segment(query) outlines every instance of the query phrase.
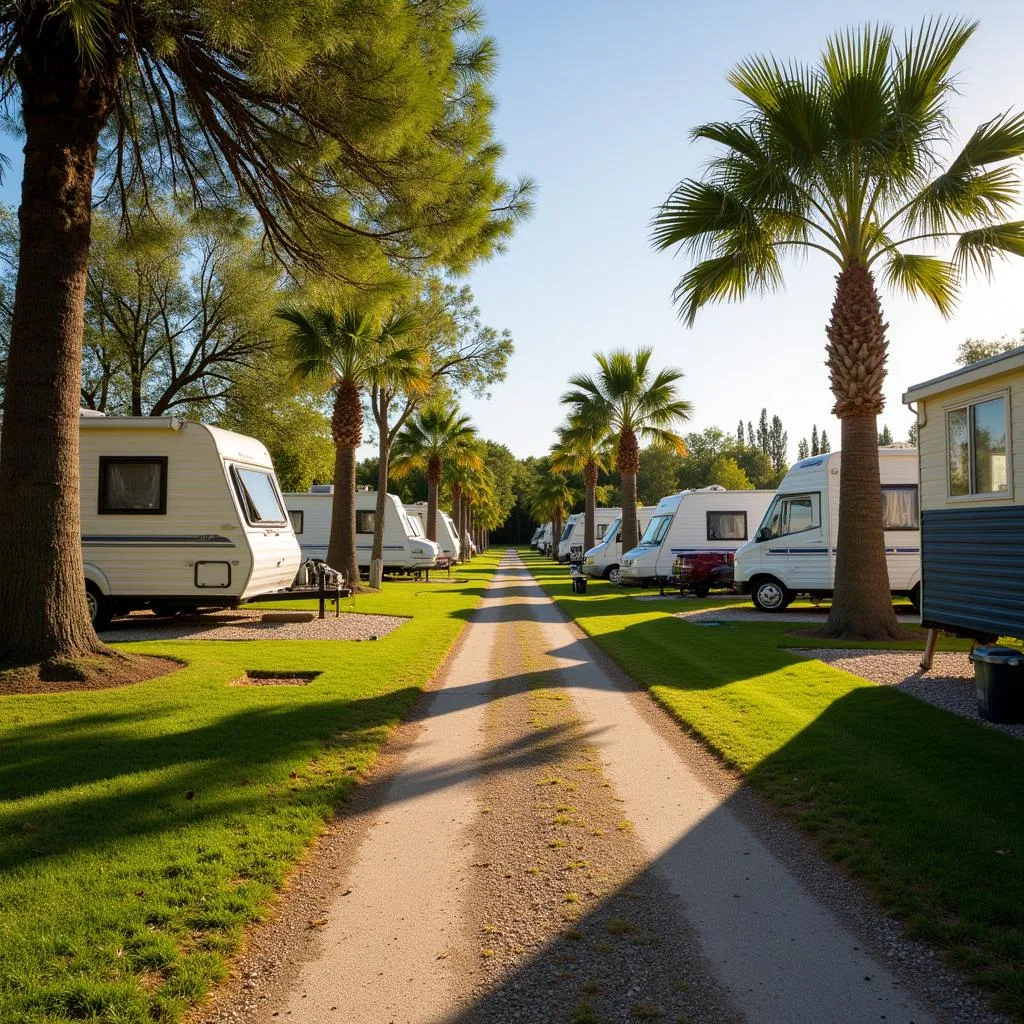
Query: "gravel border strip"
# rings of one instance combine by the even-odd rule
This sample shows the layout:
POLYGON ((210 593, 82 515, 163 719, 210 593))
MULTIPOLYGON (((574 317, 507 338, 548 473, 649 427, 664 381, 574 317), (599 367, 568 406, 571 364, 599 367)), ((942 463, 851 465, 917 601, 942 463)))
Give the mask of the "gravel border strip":
MULTIPOLYGON (((786 622, 819 623, 824 625, 827 617, 827 611, 802 611, 769 613, 760 611, 752 606, 742 608, 702 609, 681 611, 673 613, 674 617, 700 622, 724 621, 733 622, 786 622)), ((897 614, 896 618, 901 624, 917 624, 919 620, 917 614, 897 614)))
POLYGON ((973 666, 964 652, 936 652, 932 667, 926 674, 920 667, 921 652, 841 649, 786 648, 789 653, 817 660, 883 686, 892 686, 907 694, 932 705, 1024 741, 1024 724, 1004 724, 989 722, 978 716, 973 666))

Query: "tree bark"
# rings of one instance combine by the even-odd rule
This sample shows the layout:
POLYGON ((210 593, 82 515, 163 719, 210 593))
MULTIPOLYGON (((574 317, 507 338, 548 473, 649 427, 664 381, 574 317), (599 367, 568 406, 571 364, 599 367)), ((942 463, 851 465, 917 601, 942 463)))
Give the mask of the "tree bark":
POLYGON ((360 576, 356 548, 355 488, 356 484, 356 449, 345 446, 337 446, 336 453, 330 539, 327 555, 327 564, 345 574, 346 581, 354 590, 359 588, 360 576))
POLYGON ((383 560, 383 544, 384 524, 386 512, 387 494, 389 483, 389 466, 390 444, 385 441, 383 429, 380 433, 377 491, 375 510, 374 530, 371 554, 371 567, 376 560, 383 560))
POLYGON ((636 509, 636 476, 639 469, 639 446, 632 428, 625 427, 620 435, 617 448, 616 466, 621 476, 622 510, 622 523, 621 530, 622 536, 621 549, 623 554, 639 544, 636 509))
POLYGON ((595 536, 596 532, 595 522, 596 516, 596 488, 598 477, 598 469, 596 463, 592 460, 588 460, 583 471, 583 478, 586 490, 585 505, 585 522, 584 553, 594 547, 596 542, 595 536))
POLYGON ((471 536, 469 531, 471 511, 469 499, 463 494, 461 501, 462 513, 462 527, 466 549, 467 557, 471 557, 472 553, 471 548, 471 536))
POLYGON ((85 596, 80 521, 79 418, 85 289, 90 241, 92 190, 100 133, 108 117, 117 81, 116 58, 102 54, 99 67, 87 71, 68 32, 43 4, 29 9, 16 64, 26 141, 19 222, 20 250, 9 351, 0 466, 0 664, 18 665, 58 658, 77 658, 106 651, 91 626, 85 596))
POLYGON ((884 406, 883 388, 887 350, 886 328, 870 271, 861 264, 853 264, 838 275, 832 315, 826 331, 829 343, 827 349, 832 388, 836 401, 833 411, 841 420, 840 496, 837 553, 833 600, 825 632, 828 636, 879 640, 899 637, 901 631, 893 609, 885 553, 878 451, 877 416, 884 406))
POLYGON ((438 498, 439 480, 429 476, 427 479, 428 490, 427 513, 427 538, 432 541, 436 542, 437 534, 437 518, 438 498))
POLYGON ((460 549, 459 556, 459 561, 465 561, 466 554, 465 547, 462 541, 462 489, 461 485, 457 483, 453 483, 452 488, 452 517, 456 535, 459 540, 460 549))

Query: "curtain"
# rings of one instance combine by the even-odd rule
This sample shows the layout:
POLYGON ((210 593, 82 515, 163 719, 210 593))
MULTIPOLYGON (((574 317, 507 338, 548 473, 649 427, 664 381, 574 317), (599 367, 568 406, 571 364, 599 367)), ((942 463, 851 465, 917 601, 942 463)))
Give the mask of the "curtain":
POLYGON ((106 465, 106 506, 112 510, 140 510, 159 509, 161 502, 161 467, 160 463, 130 462, 113 462, 106 465))

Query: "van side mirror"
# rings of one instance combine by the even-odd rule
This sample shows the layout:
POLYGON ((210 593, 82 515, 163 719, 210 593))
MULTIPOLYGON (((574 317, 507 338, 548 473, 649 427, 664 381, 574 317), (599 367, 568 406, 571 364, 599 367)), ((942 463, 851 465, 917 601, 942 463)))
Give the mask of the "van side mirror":
POLYGON ((769 527, 763 527, 758 530, 755 538, 756 542, 763 542, 771 538, 771 531, 769 527))

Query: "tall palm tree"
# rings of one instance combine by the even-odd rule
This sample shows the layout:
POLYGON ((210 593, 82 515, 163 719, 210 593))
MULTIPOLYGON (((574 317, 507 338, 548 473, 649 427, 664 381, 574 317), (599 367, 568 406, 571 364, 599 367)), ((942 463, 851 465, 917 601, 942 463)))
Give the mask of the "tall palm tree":
POLYGON ((977 25, 959 20, 927 20, 897 43, 890 28, 876 25, 830 37, 818 63, 809 65, 756 56, 736 66, 727 78, 745 100, 745 113, 739 121, 709 123, 693 129, 692 136, 721 148, 702 178, 682 180, 653 219, 653 242, 659 250, 678 245, 695 262, 676 286, 674 297, 688 325, 705 304, 776 290, 783 285, 782 256, 817 253, 832 259, 838 270, 826 348, 835 413, 842 423, 842 468, 835 592, 827 629, 833 635, 881 638, 899 635, 890 599, 883 540, 876 418, 882 407, 888 341, 876 284, 933 302, 944 317, 952 313, 965 271, 990 272, 997 256, 1024 255, 1024 221, 1000 222, 1016 207, 1019 177, 1010 162, 1024 153, 1024 115, 1001 114, 979 126, 944 167, 941 156, 955 143, 946 102, 955 85, 951 67, 977 25))
POLYGON ((562 474, 551 469, 539 477, 530 496, 530 513, 539 521, 547 521, 551 523, 552 531, 552 543, 551 556, 558 561, 558 545, 565 517, 577 499, 577 494, 562 474))
POLYGON ((356 483, 356 451, 362 440, 363 417, 362 396, 372 386, 386 380, 411 388, 422 378, 426 354, 416 343, 406 344, 403 340, 415 330, 416 319, 408 314, 395 315, 381 325, 363 311, 339 311, 329 306, 315 306, 306 310, 291 306, 281 308, 276 315, 293 327, 287 341, 295 378, 309 382, 330 383, 335 391, 331 433, 336 447, 333 508, 327 563, 343 572, 354 588, 358 585, 359 573, 356 545, 355 487, 356 483))
POLYGON ((446 464, 453 463, 472 468, 481 467, 482 461, 476 446, 477 434, 468 417, 460 415, 457 406, 436 404, 423 408, 407 422, 396 441, 392 466, 392 474, 399 479, 416 469, 423 471, 428 485, 427 538, 437 541, 437 526, 438 489, 446 464))
POLYGON ((595 353, 599 372, 594 376, 579 374, 569 379, 572 389, 563 395, 561 401, 570 408, 571 419, 608 431, 615 446, 615 467, 622 477, 622 551, 627 551, 638 543, 636 508, 636 475, 639 469, 640 442, 668 444, 681 455, 687 454, 684 440, 673 428, 689 419, 691 404, 679 398, 677 385, 684 375, 678 368, 665 368, 655 373, 650 366, 653 349, 641 348, 634 353, 617 349, 608 354, 595 353))
POLYGON ((599 473, 607 469, 611 462, 611 438, 607 425, 575 419, 557 429, 557 440, 551 451, 551 465, 556 471, 581 474, 585 487, 584 552, 595 546, 596 492, 599 473))

